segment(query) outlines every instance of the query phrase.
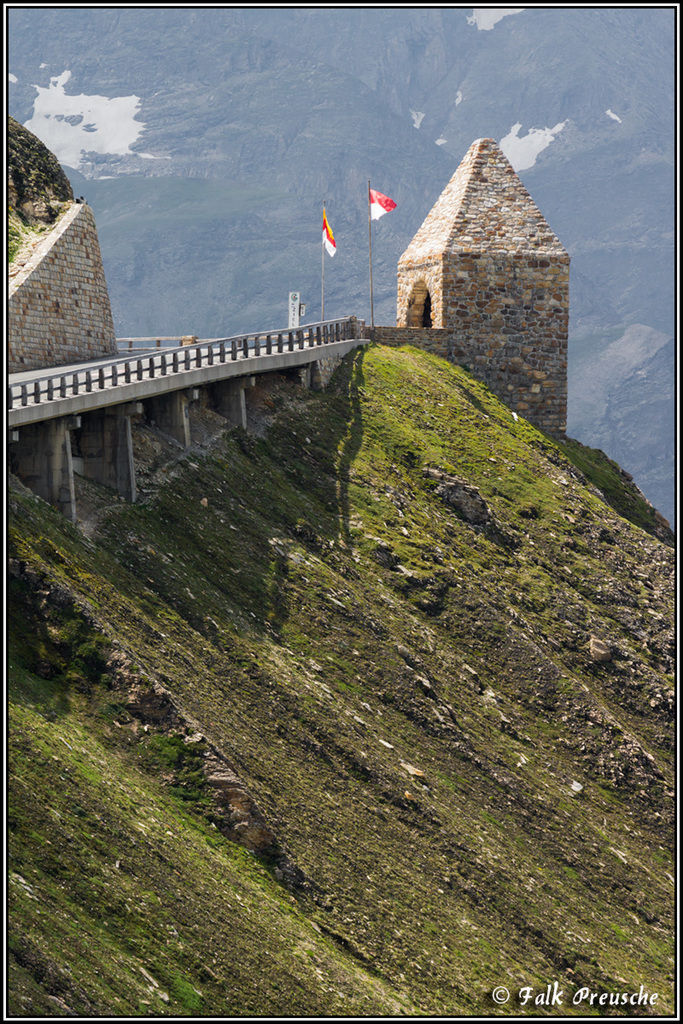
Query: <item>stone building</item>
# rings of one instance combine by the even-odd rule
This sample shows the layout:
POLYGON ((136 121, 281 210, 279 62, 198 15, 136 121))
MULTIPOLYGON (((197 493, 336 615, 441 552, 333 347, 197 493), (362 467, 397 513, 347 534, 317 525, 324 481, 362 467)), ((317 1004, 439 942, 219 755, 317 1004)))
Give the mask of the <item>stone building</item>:
MULTIPOLYGON (((550 433, 561 436, 566 428, 568 319, 569 315, 569 258, 495 141, 488 139, 475 141, 398 263, 397 327, 410 330, 397 332, 397 341, 418 343, 456 362, 464 363, 507 405, 550 433)), ((390 335, 380 331, 379 341, 391 343, 390 335)))

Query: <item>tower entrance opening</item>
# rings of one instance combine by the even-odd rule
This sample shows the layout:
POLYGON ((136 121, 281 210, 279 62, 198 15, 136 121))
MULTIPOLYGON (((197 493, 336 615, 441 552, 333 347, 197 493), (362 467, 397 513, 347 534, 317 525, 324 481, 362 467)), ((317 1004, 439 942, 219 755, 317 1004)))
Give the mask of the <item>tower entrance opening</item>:
POLYGON ((424 280, 419 280, 413 287, 408 303, 407 318, 407 327, 418 327, 430 328, 433 326, 432 315, 432 306, 430 293, 424 280))

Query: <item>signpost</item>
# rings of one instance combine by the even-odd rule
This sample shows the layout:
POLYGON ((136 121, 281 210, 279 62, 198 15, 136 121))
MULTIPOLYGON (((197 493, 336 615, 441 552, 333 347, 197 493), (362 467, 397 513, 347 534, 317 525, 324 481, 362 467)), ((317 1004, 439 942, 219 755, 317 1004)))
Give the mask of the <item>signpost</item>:
POLYGON ((289 293, 288 312, 288 326, 289 330, 298 328, 300 323, 300 317, 304 317, 306 310, 306 305, 300 301, 300 293, 296 292, 289 293))
POLYGON ((299 327, 300 313, 300 296, 298 292, 289 292, 288 317, 288 328, 291 330, 299 327))

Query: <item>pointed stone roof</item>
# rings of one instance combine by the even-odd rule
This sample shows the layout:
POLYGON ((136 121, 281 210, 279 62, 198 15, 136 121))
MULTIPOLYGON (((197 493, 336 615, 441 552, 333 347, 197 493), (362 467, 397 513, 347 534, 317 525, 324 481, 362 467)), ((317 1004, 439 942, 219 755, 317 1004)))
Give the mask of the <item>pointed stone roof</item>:
POLYGON ((509 162, 494 140, 481 138, 473 143, 453 176, 399 261, 413 263, 448 252, 455 253, 494 251, 524 254, 539 253, 566 256, 565 250, 546 222, 509 162))

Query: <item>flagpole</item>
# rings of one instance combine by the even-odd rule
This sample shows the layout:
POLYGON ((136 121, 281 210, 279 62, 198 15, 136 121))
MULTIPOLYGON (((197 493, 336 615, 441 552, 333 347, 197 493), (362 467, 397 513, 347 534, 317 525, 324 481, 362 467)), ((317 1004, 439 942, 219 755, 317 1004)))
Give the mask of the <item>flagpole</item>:
POLYGON ((374 315, 373 292, 372 263, 372 252, 371 229, 371 214, 370 191, 370 181, 368 178, 368 220, 369 242, 369 265, 370 287, 371 321, 371 328, 374 329, 374 315))
MULTIPOLYGON (((322 312, 321 319, 323 322, 325 318, 324 303, 324 285, 325 263, 325 244, 324 229, 321 237, 322 243, 322 312)), ((325 203, 324 205, 323 211, 325 216, 325 203)))

